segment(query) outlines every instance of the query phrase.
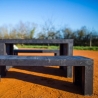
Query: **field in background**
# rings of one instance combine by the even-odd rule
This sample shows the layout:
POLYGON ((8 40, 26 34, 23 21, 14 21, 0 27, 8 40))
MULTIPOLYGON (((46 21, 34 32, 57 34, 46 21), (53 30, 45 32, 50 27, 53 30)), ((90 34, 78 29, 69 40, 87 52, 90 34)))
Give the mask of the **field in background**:
POLYGON ((98 46, 91 46, 93 47, 85 46, 74 46, 74 49, 77 50, 91 50, 98 51, 98 46))
MULTIPOLYGON (((32 48, 45 49, 52 49, 50 50, 55 49, 59 49, 59 46, 55 45, 23 45, 25 44, 22 45, 18 44, 17 47, 20 48, 32 48)), ((93 47, 85 46, 74 46, 74 49, 77 50, 91 50, 98 51, 98 46, 91 46, 93 47)))
POLYGON ((55 49, 59 49, 59 46, 51 45, 23 45, 25 44, 22 45, 18 44, 17 47, 20 48, 32 48, 45 49, 52 49, 50 50, 55 49))

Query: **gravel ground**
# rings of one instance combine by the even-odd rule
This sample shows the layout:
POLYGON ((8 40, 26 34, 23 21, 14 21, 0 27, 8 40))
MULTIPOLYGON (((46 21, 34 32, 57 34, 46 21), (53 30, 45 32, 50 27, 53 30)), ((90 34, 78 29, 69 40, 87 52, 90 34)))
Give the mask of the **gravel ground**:
MULTIPOLYGON (((0 98, 98 98, 98 66, 97 68, 98 62, 98 51, 88 51, 78 50, 74 50, 74 55, 80 55, 95 59, 94 60, 94 92, 92 96, 83 96, 79 88, 74 86, 72 82, 73 81, 72 78, 66 78, 64 72, 65 71, 60 70, 59 67, 17 67, 11 68, 8 72, 6 77, 1 79, 0 86, 0 98)), ((39 54, 41 53, 35 54, 31 54, 31 53, 29 54, 18 54, 21 55, 52 55, 50 56, 54 55, 49 53, 39 54)))

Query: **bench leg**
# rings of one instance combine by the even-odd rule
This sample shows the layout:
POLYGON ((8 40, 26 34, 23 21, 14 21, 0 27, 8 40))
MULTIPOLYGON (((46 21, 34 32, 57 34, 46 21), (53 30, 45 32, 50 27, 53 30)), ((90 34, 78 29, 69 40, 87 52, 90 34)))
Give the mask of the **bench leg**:
MULTIPOLYGON (((14 50, 13 45, 14 44, 6 44, 6 51, 7 55, 14 55, 14 51, 12 50, 14 50)), ((6 70, 8 70, 13 67, 11 66, 6 66, 6 70)))
POLYGON ((6 72, 6 66, 0 66, 0 77, 5 77, 6 75, 7 70, 6 72))
POLYGON ((84 95, 92 95, 93 93, 93 65, 89 66, 74 66, 73 71, 73 80, 74 84, 80 86, 82 89, 84 95))
MULTIPOLYGON (((65 70, 65 77, 72 77, 72 67, 70 66, 60 66, 60 70, 61 69, 65 70)), ((59 53, 54 53, 54 56, 59 56, 59 53)))
POLYGON ((13 49, 14 51, 13 44, 6 44, 6 51, 7 55, 13 55, 14 53, 14 52, 13 49))
MULTIPOLYGON (((69 56, 73 55, 73 43, 69 43, 71 44, 60 44, 60 55, 64 55, 69 56)), ((60 66, 60 69, 64 69, 66 72, 66 77, 70 77, 71 79, 72 75, 72 67, 70 66, 60 66)))
MULTIPOLYGON (((6 44, 4 43, 0 43, 0 55, 6 55, 6 44)), ((6 66, 1 66, 0 64, 0 77, 2 77, 6 76, 6 66)))
POLYGON ((60 68, 61 69, 66 71, 66 77, 68 77, 72 78, 72 67, 70 66, 59 66, 60 68))
POLYGON ((59 53, 54 53, 54 56, 59 56, 59 53))
POLYGON ((68 67, 64 66, 60 66, 60 69, 63 69, 65 73, 65 77, 70 77, 71 79, 72 75, 72 66, 66 66, 68 67))
POLYGON ((14 55, 18 55, 18 52, 14 52, 14 55))
POLYGON ((73 69, 73 80, 74 84, 78 86, 82 86, 82 66, 74 66, 73 69))

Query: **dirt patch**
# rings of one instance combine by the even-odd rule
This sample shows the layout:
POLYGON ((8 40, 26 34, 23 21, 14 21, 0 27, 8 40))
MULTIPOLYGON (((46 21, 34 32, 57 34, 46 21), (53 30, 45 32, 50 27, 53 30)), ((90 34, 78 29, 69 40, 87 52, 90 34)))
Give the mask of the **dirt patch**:
MULTIPOLYGON (((86 57, 93 58, 94 60, 94 92, 93 96, 83 96, 81 93, 81 92, 78 87, 75 87, 72 82, 73 81, 72 78, 66 78, 64 72, 65 71, 60 70, 59 67, 17 67, 11 68, 8 72, 6 77, 1 79, 0 86, 0 98, 98 98, 98 66, 97 68, 98 62, 98 52, 96 51, 91 51, 75 50, 74 53, 74 55, 81 55, 86 57)), ((49 54, 43 53, 45 54, 33 54, 36 55, 42 55, 44 56, 49 55, 53 56, 53 53, 47 53, 49 54)), ((31 53, 29 54, 18 54, 21 55, 32 55, 31 53)))

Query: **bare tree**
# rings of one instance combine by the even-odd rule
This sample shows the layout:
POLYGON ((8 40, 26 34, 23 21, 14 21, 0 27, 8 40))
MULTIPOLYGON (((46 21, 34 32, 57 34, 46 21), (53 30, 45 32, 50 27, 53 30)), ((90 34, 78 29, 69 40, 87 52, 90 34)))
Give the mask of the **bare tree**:
POLYGON ((4 25, 0 27, 0 34, 1 38, 6 39, 10 38, 9 37, 8 29, 6 25, 4 25))
POLYGON ((22 39, 30 39, 34 37, 34 34, 36 29, 36 25, 33 23, 28 22, 24 23, 21 21, 20 21, 15 28, 17 32, 17 38, 22 39))
POLYGON ((64 38, 66 39, 67 38, 71 38, 72 32, 73 31, 69 28, 65 28, 62 30, 64 38))
POLYGON ((17 34, 17 30, 14 28, 10 31, 9 35, 11 40, 12 39, 17 39, 18 38, 17 34))
POLYGON ((46 39, 47 38, 45 34, 43 33, 38 33, 38 39, 46 39))

